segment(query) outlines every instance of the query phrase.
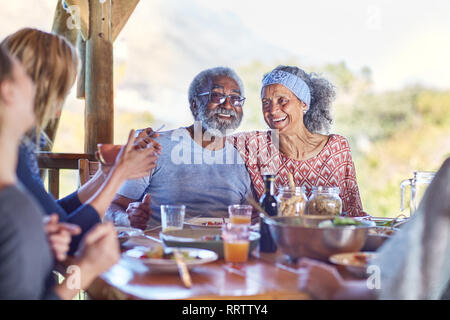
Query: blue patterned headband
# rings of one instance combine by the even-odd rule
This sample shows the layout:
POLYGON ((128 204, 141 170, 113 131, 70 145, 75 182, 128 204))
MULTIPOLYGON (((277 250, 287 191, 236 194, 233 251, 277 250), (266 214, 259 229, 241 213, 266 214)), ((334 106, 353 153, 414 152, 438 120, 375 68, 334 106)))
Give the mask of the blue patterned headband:
MULTIPOLYGON (((280 84, 284 86, 294 93, 298 99, 299 99, 307 105, 307 111, 310 106, 311 97, 310 90, 306 82, 297 76, 287 72, 280 70, 274 70, 264 77, 262 84, 262 89, 265 87, 272 84, 280 84)), ((261 89, 261 96, 263 91, 261 89)))

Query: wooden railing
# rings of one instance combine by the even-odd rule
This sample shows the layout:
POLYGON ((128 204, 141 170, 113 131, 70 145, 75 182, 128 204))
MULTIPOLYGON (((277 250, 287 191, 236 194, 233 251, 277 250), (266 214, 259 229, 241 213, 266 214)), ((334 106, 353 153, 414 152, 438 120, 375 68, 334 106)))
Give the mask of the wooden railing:
POLYGON ((48 170, 48 191, 56 198, 54 199, 59 199, 60 181, 60 170, 64 169, 79 170, 79 166, 78 163, 80 159, 86 159, 92 161, 96 160, 94 155, 88 154, 57 153, 45 152, 39 152, 38 155, 38 164, 40 169, 48 170))

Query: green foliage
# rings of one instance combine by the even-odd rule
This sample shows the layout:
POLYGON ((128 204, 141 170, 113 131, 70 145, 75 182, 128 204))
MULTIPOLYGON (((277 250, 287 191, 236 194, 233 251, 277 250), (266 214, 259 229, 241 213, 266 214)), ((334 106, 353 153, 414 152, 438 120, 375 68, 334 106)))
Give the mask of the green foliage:
POLYGON ((438 126, 444 126, 449 124, 450 120, 450 91, 445 91, 443 92, 427 90, 429 91, 422 91, 417 95, 415 103, 416 111, 421 114, 425 122, 434 124, 438 126))

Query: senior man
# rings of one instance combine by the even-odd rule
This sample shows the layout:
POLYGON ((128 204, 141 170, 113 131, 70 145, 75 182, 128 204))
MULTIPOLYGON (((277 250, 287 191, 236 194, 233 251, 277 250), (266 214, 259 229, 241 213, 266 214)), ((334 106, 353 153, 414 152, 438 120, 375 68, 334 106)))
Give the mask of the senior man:
POLYGON ((202 71, 193 80, 189 88, 188 98, 191 111, 195 121, 192 125, 161 133, 156 140, 162 147, 162 154, 159 158, 157 166, 147 178, 127 181, 119 191, 107 212, 107 219, 113 220, 116 225, 129 226, 143 229, 160 224, 160 205, 186 205, 186 218, 199 216, 210 217, 226 217, 228 205, 246 203, 247 197, 252 196, 251 181, 243 160, 235 148, 226 141, 226 136, 232 133, 240 124, 243 116, 244 88, 241 79, 231 68, 217 67, 202 71))

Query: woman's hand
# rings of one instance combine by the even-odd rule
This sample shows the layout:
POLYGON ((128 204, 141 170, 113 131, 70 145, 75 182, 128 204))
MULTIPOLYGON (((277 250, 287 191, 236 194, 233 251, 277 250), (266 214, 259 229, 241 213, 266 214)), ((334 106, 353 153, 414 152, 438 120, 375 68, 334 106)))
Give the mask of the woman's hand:
POLYGON ((119 261, 120 257, 119 243, 116 230, 111 222, 99 224, 86 234, 82 241, 77 259, 82 272, 82 288, 86 288, 95 278, 107 270, 119 261))
POLYGON ((162 150, 162 146, 155 140, 153 138, 159 137, 159 133, 154 131, 152 128, 149 127, 139 131, 135 138, 135 147, 144 148, 146 148, 151 145, 158 154, 160 154, 162 150))
POLYGON ((49 244, 53 254, 58 262, 62 262, 67 258, 67 254, 72 237, 72 236, 80 234, 81 230, 79 226, 67 223, 58 223, 58 214, 52 214, 51 216, 44 220, 44 229, 48 239, 49 244))
MULTIPOLYGON (((145 149, 151 147, 157 153, 155 154, 161 155, 162 147, 156 140, 152 139, 159 136, 159 132, 154 132, 152 128, 147 128, 142 130, 141 130, 135 135, 133 148, 138 149, 145 149)), ((110 164, 102 163, 104 162, 99 161, 100 167, 99 165, 99 170, 103 173, 105 177, 107 176, 114 165, 114 163, 110 164)), ((95 151, 96 159, 101 159, 99 151, 95 151)), ((116 161, 118 157, 117 154, 116 161)))
POLYGON ((336 299, 338 294, 344 287, 344 281, 338 272, 335 267, 310 259, 304 258, 299 261, 299 266, 301 270, 299 281, 299 290, 309 293, 313 299, 336 299))
POLYGON ((158 156, 158 152, 152 146, 145 148, 135 148, 135 131, 131 130, 128 140, 127 144, 123 146, 121 150, 116 159, 116 164, 115 162, 114 168, 118 170, 122 175, 126 179, 135 179, 143 177, 149 175, 151 170, 155 168, 158 156))

